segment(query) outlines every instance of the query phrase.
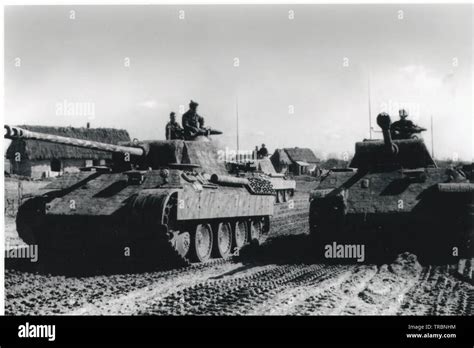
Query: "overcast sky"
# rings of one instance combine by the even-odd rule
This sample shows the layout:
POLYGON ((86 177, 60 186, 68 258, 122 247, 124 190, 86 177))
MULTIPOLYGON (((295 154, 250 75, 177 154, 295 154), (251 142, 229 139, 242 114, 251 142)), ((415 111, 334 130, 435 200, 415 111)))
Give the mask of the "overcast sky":
MULTIPOLYGON (((206 118, 206 124, 225 132, 219 138, 220 146, 236 147, 236 101, 238 97, 241 148, 251 148, 263 142, 270 148, 299 146, 313 148, 321 155, 353 152, 355 142, 369 136, 368 111, 368 82, 370 74, 372 118, 382 111, 388 111, 396 120, 399 103, 407 105, 415 122, 429 129, 431 114, 434 121, 435 156, 445 158, 458 154, 461 159, 470 160, 473 156, 472 71, 473 6, 469 5, 310 5, 290 6, 211 5, 207 6, 52 6, 6 7, 5 15, 5 123, 68 126, 84 126, 89 120, 93 127, 114 127, 127 129, 132 137, 143 139, 162 139, 170 110, 179 111, 179 105, 187 105, 190 99, 200 102, 199 113, 206 118), (65 102, 94 104, 95 117, 63 114, 57 108, 65 102), (179 18, 180 10, 184 10, 184 19, 179 18)), ((431 131, 424 134, 427 145, 431 147, 431 131)))

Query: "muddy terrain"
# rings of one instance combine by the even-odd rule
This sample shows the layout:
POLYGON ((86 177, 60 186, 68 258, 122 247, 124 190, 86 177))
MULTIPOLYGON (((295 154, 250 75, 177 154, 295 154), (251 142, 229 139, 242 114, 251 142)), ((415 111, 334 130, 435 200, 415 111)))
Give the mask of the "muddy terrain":
POLYGON ((140 315, 372 315, 474 315, 474 287, 468 277, 472 272, 473 262, 465 262, 451 266, 421 266, 414 255, 406 253, 399 255, 392 263, 379 265, 335 265, 321 264, 248 262, 237 259, 211 261, 203 265, 194 265, 183 269, 148 273, 85 277, 50 276, 10 270, 6 274, 6 315, 28 314, 42 315, 47 314, 83 314, 100 315, 115 314, 140 315))
MULTIPOLYGON (((298 190, 291 204, 280 204, 276 208, 271 235, 267 242, 257 249, 251 246, 244 249, 240 254, 225 260, 216 260, 179 269, 150 271, 136 273, 69 277, 35 272, 35 264, 21 270, 8 260, 5 280, 6 306, 5 311, 7 315, 32 314, 36 315, 59 314, 71 315, 78 314, 104 315, 115 314, 138 315, 473 315, 474 287, 472 281, 473 260, 462 260, 456 265, 422 265, 414 254, 401 253, 394 259, 374 264, 332 264, 315 259, 308 242, 308 195, 298 190)), ((23 243, 16 234, 13 217, 6 217, 7 240, 11 245, 23 243)))

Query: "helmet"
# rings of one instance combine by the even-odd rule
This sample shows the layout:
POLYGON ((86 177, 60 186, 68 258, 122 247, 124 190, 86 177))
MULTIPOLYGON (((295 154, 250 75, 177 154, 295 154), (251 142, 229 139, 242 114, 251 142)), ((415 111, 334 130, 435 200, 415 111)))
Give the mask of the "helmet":
POLYGON ((196 106, 200 105, 198 103, 192 100, 191 100, 189 104, 190 107, 196 106))
POLYGON ((401 109, 400 108, 399 113, 400 118, 404 118, 408 117, 408 113, 405 109, 401 109))

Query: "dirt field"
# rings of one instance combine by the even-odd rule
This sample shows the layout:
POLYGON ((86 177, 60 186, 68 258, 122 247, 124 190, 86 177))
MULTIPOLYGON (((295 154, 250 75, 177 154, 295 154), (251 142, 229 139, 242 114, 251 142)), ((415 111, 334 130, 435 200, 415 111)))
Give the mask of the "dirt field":
MULTIPOLYGON (((6 314, 12 315, 27 314, 80 314, 103 315, 112 314, 147 315, 326 315, 474 315, 474 287, 457 273, 464 266, 421 266, 413 254, 401 254, 393 263, 381 265, 342 265, 248 262, 236 260, 222 260, 172 271, 77 278, 41 275, 9 270, 6 274, 6 314)), ((472 272, 472 261, 468 266, 466 273, 472 272)))
MULTIPOLYGON (((276 207, 271 237, 265 244, 257 249, 247 248, 239 255, 226 260, 215 260, 204 264, 173 270, 131 274, 121 274, 86 277, 71 277, 57 276, 7 269, 5 278, 6 306, 5 310, 8 315, 86 314, 175 315, 195 314, 204 315, 433 315, 474 315, 474 287, 472 281, 473 260, 462 260, 456 265, 421 265, 414 254, 403 253, 393 260, 380 264, 326 264, 313 258, 307 236, 308 228, 308 195, 298 190, 292 205, 282 204, 276 207)), ((7 244, 20 244, 12 217, 6 217, 7 244)), ((314 184, 309 181, 305 190, 314 184)))

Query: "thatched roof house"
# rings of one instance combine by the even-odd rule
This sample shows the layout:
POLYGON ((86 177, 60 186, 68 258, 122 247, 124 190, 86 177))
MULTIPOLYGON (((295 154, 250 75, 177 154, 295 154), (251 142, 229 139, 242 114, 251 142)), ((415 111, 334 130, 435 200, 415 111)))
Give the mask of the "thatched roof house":
POLYGON ((276 169, 280 172, 284 172, 291 171, 294 175, 309 174, 314 171, 320 161, 315 155, 311 149, 307 148, 302 148, 297 147, 291 148, 277 149, 271 158, 272 162, 276 169))
POLYGON ((289 167, 292 163, 290 159, 286 153, 283 149, 276 149, 275 151, 270 158, 271 161, 273 165, 277 172, 281 173, 285 173, 288 172, 289 167))
MULTIPOLYGON (((36 178, 53 176, 63 172, 77 171, 81 167, 95 165, 102 165, 112 158, 111 153, 95 150, 34 140, 17 139, 12 141, 6 152, 7 159, 10 160, 12 173, 36 178)), ((32 126, 25 125, 18 127, 28 130, 43 133, 81 139, 90 140, 113 144, 117 144, 124 141, 131 141, 127 131, 122 129, 104 128, 84 128, 62 127, 32 126)))
POLYGON ((312 150, 308 148, 302 148, 296 147, 294 148, 284 148, 284 150, 292 162, 300 161, 312 164, 315 164, 320 162, 321 161, 317 158, 312 150))

